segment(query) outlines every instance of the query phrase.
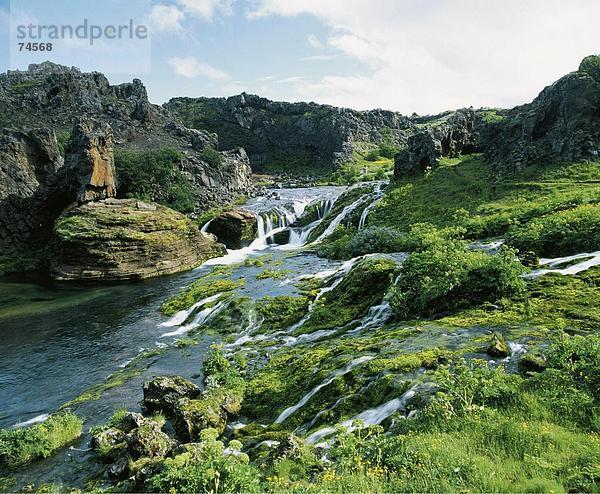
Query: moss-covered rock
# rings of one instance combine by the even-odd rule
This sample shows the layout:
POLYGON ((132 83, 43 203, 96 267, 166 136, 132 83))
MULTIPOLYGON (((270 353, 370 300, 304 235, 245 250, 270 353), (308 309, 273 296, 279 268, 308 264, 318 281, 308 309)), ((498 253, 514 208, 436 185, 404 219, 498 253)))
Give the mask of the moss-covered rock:
POLYGON ((172 413, 177 402, 183 398, 188 398, 192 399, 197 398, 200 394, 200 388, 193 383, 179 376, 159 376, 149 381, 145 382, 143 388, 143 401, 145 408, 151 411, 162 410, 172 413))
POLYGON ((53 278, 60 280, 99 280, 106 281, 139 279, 174 273, 194 268, 207 259, 224 254, 226 249, 211 236, 201 233, 193 222, 184 215, 163 206, 131 199, 119 200, 109 199, 79 206, 66 211, 57 221, 54 229, 58 242, 58 253, 52 263, 53 278))
POLYGON ((499 333, 493 333, 490 343, 486 351, 491 356, 495 358, 503 358, 508 357, 511 353, 510 349, 505 340, 503 336, 499 333))
POLYGON ((230 249, 238 249, 249 244, 254 240, 257 230, 257 221, 255 215, 249 212, 241 209, 234 210, 225 212, 215 218, 211 221, 207 231, 213 234, 230 249))
POLYGON ((164 457, 175 445, 172 439, 166 434, 160 430, 160 426, 156 422, 152 422, 135 429, 126 436, 127 448, 127 452, 131 458, 136 459, 144 457, 164 457))
POLYGON ((182 399, 175 408, 173 424, 179 436, 187 441, 192 441, 198 438, 201 431, 208 428, 212 428, 221 432, 224 430, 226 423, 226 412, 222 406, 224 402, 224 396, 221 394, 212 394, 211 396, 193 400, 187 399, 182 399))
POLYGON ((125 433, 117 428, 111 427, 103 430, 93 436, 90 445, 100 459, 104 461, 110 462, 114 461, 122 450, 126 448, 125 433))

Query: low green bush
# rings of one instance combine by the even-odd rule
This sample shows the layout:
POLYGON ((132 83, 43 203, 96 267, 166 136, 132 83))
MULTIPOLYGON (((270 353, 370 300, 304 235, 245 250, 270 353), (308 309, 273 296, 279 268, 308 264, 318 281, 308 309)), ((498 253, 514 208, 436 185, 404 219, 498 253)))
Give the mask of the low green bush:
POLYGON ((188 213, 193 211, 196 203, 194 186, 177 167, 182 158, 182 154, 172 148, 161 148, 163 149, 141 151, 118 149, 115 153, 115 163, 117 174, 119 195, 157 202, 181 212, 188 213))
POLYGON ((9 430, 0 428, 0 466, 15 467, 28 463, 39 458, 46 458, 62 447, 73 441, 81 435, 83 423, 76 415, 69 412, 53 415, 43 423, 31 427, 9 430))
POLYGON ((201 159, 209 164, 212 168, 220 168, 223 164, 223 158, 221 154, 217 150, 210 148, 204 148, 200 154, 201 159))
POLYGON ((600 204, 585 204, 572 209, 557 212, 534 219, 522 225, 512 227, 507 233, 507 243, 523 252, 532 251, 539 255, 550 256, 560 256, 593 251, 600 249, 600 204))
POLYGON ((429 316, 487 302, 494 302, 501 298, 517 294, 525 290, 525 283, 522 277, 524 268, 515 256, 514 251, 506 249, 497 255, 489 255, 482 252, 469 250, 464 242, 459 241, 434 242, 422 250, 412 253, 402 266, 398 283, 393 289, 392 306, 396 315, 401 318, 429 316))

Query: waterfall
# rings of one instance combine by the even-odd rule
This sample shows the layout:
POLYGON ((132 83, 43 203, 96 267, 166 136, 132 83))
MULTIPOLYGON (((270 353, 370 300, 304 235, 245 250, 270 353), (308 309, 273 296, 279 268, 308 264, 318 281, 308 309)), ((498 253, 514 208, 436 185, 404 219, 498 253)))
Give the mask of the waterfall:
POLYGON ((549 259, 542 258, 539 262, 541 266, 548 266, 545 268, 541 268, 533 271, 525 276, 527 278, 535 278, 550 273, 558 273, 564 275, 574 275, 587 270, 595 266, 600 265, 600 250, 592 253, 582 253, 569 256, 549 259), (559 266, 577 260, 581 260, 583 261, 567 267, 560 269, 559 266))
POLYGON ((210 226, 210 225, 214 220, 214 218, 210 220, 203 225, 200 231, 203 233, 207 233, 208 229, 210 226))
POLYGON ((373 359, 373 357, 366 356, 357 358, 348 363, 344 368, 334 371, 330 376, 330 377, 307 393, 297 404, 284 410, 275 421, 276 425, 283 422, 290 416, 301 408, 315 395, 323 388, 329 385, 338 377, 346 374, 359 365, 373 359))
MULTIPOLYGON (((418 384, 413 386, 400 396, 374 408, 363 411, 351 419, 345 421, 338 425, 349 431, 355 430, 354 422, 360 420, 366 425, 378 425, 394 413, 405 409, 409 402, 413 398, 420 387, 428 387, 431 385, 420 385, 418 384)), ((306 438, 306 442, 310 444, 316 443, 322 439, 336 432, 336 427, 326 427, 315 432, 306 438)))
POLYGON ((180 327, 173 331, 162 334, 160 338, 170 337, 185 334, 191 330, 201 326, 225 308, 226 304, 221 301, 215 305, 204 309, 198 312, 191 323, 180 327))
POLYGON ((384 195, 382 191, 383 185, 382 181, 376 185, 376 186, 372 196, 374 200, 364 209, 362 213, 359 221, 358 230, 361 230, 365 225, 367 217, 371 210, 380 202, 384 195))
POLYGON ((169 327, 178 326, 185 322, 189 317, 193 313, 199 308, 206 304, 213 302, 219 299, 222 294, 221 292, 210 297, 204 299, 198 302, 193 305, 188 309, 177 312, 172 318, 167 321, 160 324, 161 327, 169 327))
POLYGON ((337 227, 345 218, 368 199, 368 197, 362 196, 357 199, 357 200, 350 204, 345 207, 331 222, 326 229, 313 243, 318 243, 327 237, 330 236, 337 227))

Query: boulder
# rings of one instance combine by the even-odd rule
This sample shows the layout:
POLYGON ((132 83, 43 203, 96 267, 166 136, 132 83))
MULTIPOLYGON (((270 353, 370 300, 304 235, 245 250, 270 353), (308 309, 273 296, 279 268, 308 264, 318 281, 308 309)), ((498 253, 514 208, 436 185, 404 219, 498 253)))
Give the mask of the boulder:
POLYGON ((194 268, 206 260, 226 253, 224 246, 216 242, 215 236, 203 234, 189 218, 175 211, 160 205, 132 199, 107 199, 70 208, 57 220, 54 230, 57 241, 57 255, 52 259, 51 272, 56 280, 85 280, 112 281, 141 279, 174 273, 194 268))
POLYGON ((518 364, 518 368, 520 373, 526 375, 530 373, 536 373, 544 371, 547 367, 546 360, 545 356, 541 354, 537 353, 527 353, 520 358, 518 364))
POLYGON ((110 462, 115 460, 122 449, 126 448, 125 433, 117 428, 111 428, 113 427, 101 431, 92 437, 90 444, 91 447, 102 460, 110 462))
POLYGON ((226 425, 227 413, 223 407, 224 401, 221 396, 213 396, 192 400, 185 398, 179 401, 175 408, 174 414, 173 425, 178 435, 186 442, 197 440, 201 431, 208 428, 212 428, 222 433, 226 425))
POLYGON ((163 410, 172 414, 176 404, 180 399, 185 398, 195 399, 201 394, 200 388, 193 383, 179 376, 159 376, 150 381, 145 382, 143 386, 143 401, 145 408, 151 411, 158 411, 163 410))
POLYGON ((215 235, 219 241, 225 244, 228 249, 239 249, 245 246, 250 245, 256 236, 257 228, 257 221, 255 215, 251 212, 239 209, 225 212, 213 219, 208 227, 207 231, 215 235))
POLYGON ((127 445, 127 452, 131 458, 136 459, 144 457, 162 457, 166 456, 168 452, 174 448, 176 444, 168 435, 161 431, 158 424, 153 422, 142 426, 131 431, 125 438, 127 445))
POLYGON ((114 147, 113 133, 111 128, 108 124, 93 120, 82 120, 75 126, 70 140, 66 148, 65 165, 72 177, 78 181, 76 185, 76 199, 80 202, 92 201, 116 197, 117 186, 116 179, 116 173, 113 153, 114 147))
POLYGON ((491 341, 486 351, 491 356, 495 358, 504 358, 510 356, 510 349, 502 335, 498 333, 494 333, 492 336, 491 341))

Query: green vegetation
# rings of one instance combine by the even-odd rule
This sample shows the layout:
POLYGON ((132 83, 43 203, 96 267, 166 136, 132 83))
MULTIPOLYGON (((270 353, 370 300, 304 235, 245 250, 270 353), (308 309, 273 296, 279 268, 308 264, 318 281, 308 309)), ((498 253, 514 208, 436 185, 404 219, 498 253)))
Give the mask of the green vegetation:
POLYGON ((317 249, 319 256, 336 259, 349 259, 366 254, 377 253, 387 253, 400 252, 404 250, 406 246, 406 236, 394 229, 389 227, 370 227, 357 231, 340 225, 317 249))
POLYGON ((388 226, 405 233, 415 223, 430 223, 437 227, 463 227, 467 238, 483 238, 504 235, 512 226, 521 225, 525 228, 531 220, 552 213, 572 209, 582 205, 598 203, 600 168, 597 163, 531 167, 519 175, 510 177, 493 177, 489 167, 477 156, 468 156, 452 160, 443 159, 440 167, 427 176, 415 177, 397 181, 387 195, 369 215, 369 225, 388 226))
POLYGON ((580 64, 579 71, 587 74, 594 78, 596 81, 600 81, 600 55, 591 55, 584 58, 580 64))
POLYGON ((83 422, 72 413, 66 412, 53 415, 43 423, 27 428, 21 428, 12 430, 0 429, 0 466, 15 467, 23 465, 39 458, 45 458, 76 439, 81 435, 83 422))
POLYGON ((265 279, 274 279, 274 280, 283 278, 291 272, 288 270, 276 270, 266 269, 256 275, 256 279, 260 280, 265 279))
POLYGON ((119 187, 119 194, 125 197, 130 197, 157 202, 183 213, 193 212, 196 202, 194 185, 183 175, 178 166, 183 156, 173 148, 163 148, 157 150, 139 151, 124 149, 118 149, 115 153, 115 163, 119 187))
POLYGON ((266 297, 257 302, 256 308, 259 316, 264 320, 261 327, 262 331, 267 332, 285 329, 300 320, 304 315, 308 308, 308 298, 303 296, 278 296, 274 297, 266 297))
POLYGON ((412 253, 403 264, 397 285, 393 288, 392 306, 397 316, 403 319, 438 314, 466 306, 477 305, 486 302, 494 302, 502 298, 519 294, 526 288, 522 276, 525 270, 511 250, 504 250, 499 254, 495 255, 469 250, 464 242, 452 241, 428 245, 424 250, 412 253))
POLYGON ((523 252, 532 251, 541 256, 558 257, 583 252, 590 252, 600 249, 600 204, 585 204, 574 208, 555 212, 531 220, 524 225, 515 226, 510 228, 507 235, 507 243, 523 252))
POLYGON ((170 299, 161 306, 161 311, 166 315, 172 315, 181 310, 189 309, 195 303, 219 293, 228 292, 244 285, 244 280, 240 279, 235 281, 227 279, 219 279, 220 274, 218 270, 214 271, 203 276, 192 283, 181 292, 170 299))
POLYGON ((64 158, 65 155, 65 148, 67 144, 71 137, 71 133, 68 131, 61 131, 56 134, 57 142, 60 153, 64 158))
POLYGON ((222 167, 223 163, 223 158, 221 154, 216 150, 208 147, 204 148, 200 154, 200 158, 204 161, 208 163, 212 167, 218 169, 222 167))
POLYGON ((339 328, 359 318, 372 306, 377 304, 382 298, 390 284, 391 279, 397 268, 396 263, 390 259, 376 257, 363 259, 355 265, 335 289, 327 293, 316 302, 312 310, 309 320, 298 330, 302 332, 310 332, 323 329, 339 328))

